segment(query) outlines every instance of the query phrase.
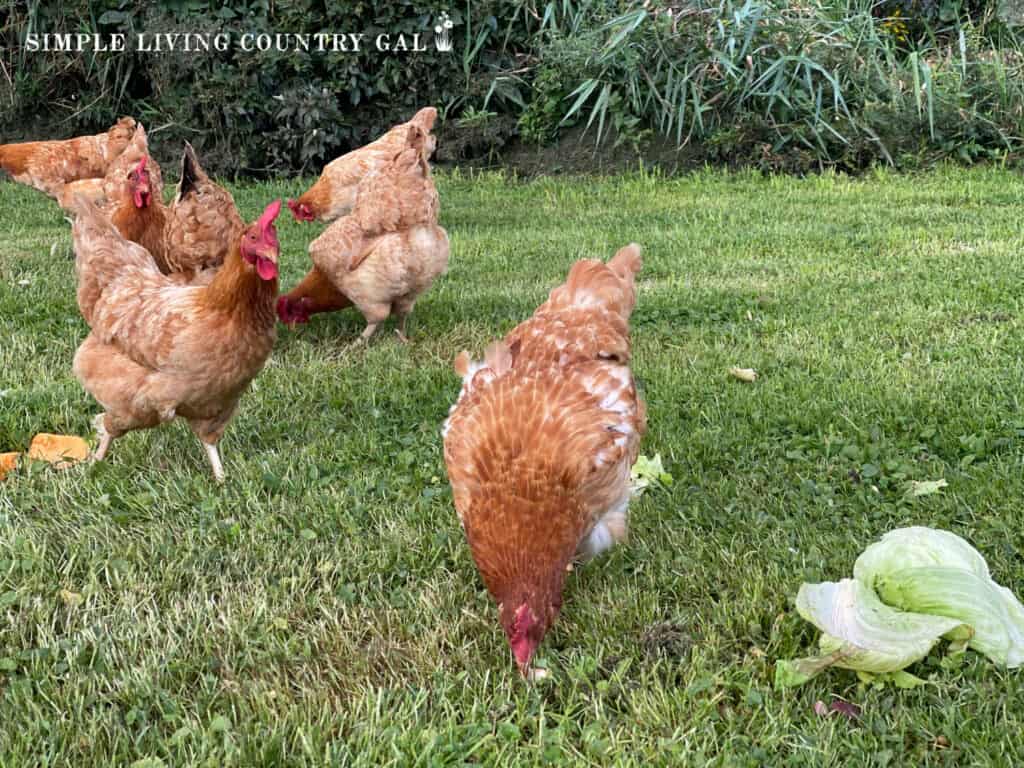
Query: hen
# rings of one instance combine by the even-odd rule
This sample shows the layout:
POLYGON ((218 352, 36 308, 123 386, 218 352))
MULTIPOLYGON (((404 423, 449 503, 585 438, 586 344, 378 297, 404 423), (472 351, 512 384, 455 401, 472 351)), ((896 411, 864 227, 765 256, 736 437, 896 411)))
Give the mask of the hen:
POLYGON ((0 167, 11 175, 16 182, 27 184, 59 201, 66 184, 82 179, 101 178, 105 176, 114 160, 121 154, 131 141, 136 127, 135 120, 125 116, 106 132, 92 136, 84 136, 66 140, 17 143, 0 145, 0 167))
POLYGON ((65 184, 57 200, 63 209, 72 211, 76 197, 87 197, 105 212, 110 213, 130 201, 134 188, 139 185, 135 205, 141 208, 153 196, 162 201, 162 177, 160 168, 149 156, 148 139, 144 126, 138 123, 128 144, 109 166, 104 176, 96 178, 82 179, 65 184), (140 185, 140 179, 144 175, 145 183, 140 185))
POLYGON ((350 212, 355 204, 357 188, 362 179, 388 162, 403 148, 409 127, 417 125, 428 137, 427 158, 432 154, 436 143, 435 137, 431 134, 437 115, 437 110, 431 106, 420 110, 407 122, 394 127, 372 143, 339 157, 325 166, 319 179, 313 186, 297 199, 288 201, 288 205, 297 221, 332 221, 350 212))
POLYGON ((307 322, 311 314, 355 305, 368 322, 361 339, 369 339, 381 323, 393 313, 399 317, 398 335, 404 342, 406 320, 418 298, 447 267, 449 248, 447 232, 437 225, 439 202, 427 159, 432 146, 429 134, 415 124, 406 128, 405 144, 396 150, 387 164, 367 176, 360 184, 352 213, 330 225, 308 248, 315 267, 301 283, 278 300, 278 316, 287 324, 307 322))
POLYGON ((155 164, 144 155, 128 178, 128 194, 123 195, 111 215, 113 223, 125 238, 142 245, 150 252, 162 273, 179 273, 184 281, 191 280, 202 270, 219 266, 237 241, 245 227, 230 192, 211 181, 200 165, 192 147, 186 143, 182 161, 181 175, 174 201, 168 206, 163 203, 158 168, 155 176, 149 172, 155 164))
POLYGON ((565 574, 573 558, 588 559, 626 537, 630 474, 645 427, 645 410, 630 369, 629 318, 635 303, 635 277, 641 266, 640 247, 634 244, 621 249, 608 263, 581 260, 572 267, 565 283, 552 291, 547 302, 501 341, 490 345, 483 362, 471 362, 467 351, 460 354, 454 365, 464 383, 444 427, 444 454, 456 508, 475 561, 487 589, 498 604, 500 622, 521 673, 529 677, 532 657, 560 611, 565 574))
POLYGON ((282 205, 279 200, 269 204, 258 220, 238 235, 221 269, 208 285, 188 286, 160 273, 147 249, 125 239, 90 201, 80 198, 73 230, 79 307, 91 331, 75 355, 73 370, 83 385, 105 410, 96 420, 99 442, 94 459, 104 459, 112 440, 131 430, 149 428, 179 417, 186 419, 204 446, 217 481, 225 479, 217 445, 241 397, 268 358, 274 342, 279 247, 274 222, 282 205))

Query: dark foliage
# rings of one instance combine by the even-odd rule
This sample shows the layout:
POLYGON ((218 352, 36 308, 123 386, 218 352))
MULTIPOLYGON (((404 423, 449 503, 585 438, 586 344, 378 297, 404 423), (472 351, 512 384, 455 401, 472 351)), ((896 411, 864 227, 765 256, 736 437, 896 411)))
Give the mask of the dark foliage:
POLYGON ((209 167, 220 174, 250 176, 317 171, 325 161, 364 143, 427 103, 440 108, 442 162, 481 158, 486 163, 583 134, 596 151, 654 155, 668 143, 687 164, 729 164, 799 172, 831 166, 854 171, 880 162, 910 168, 940 159, 1017 161, 1024 151, 1024 55, 1005 8, 1018 0, 842 0, 804 5, 771 0, 470 0, 447 9, 426 0, 332 3, 309 0, 176 0, 148 3, 37 0, 7 3, 0 12, 0 140, 59 137, 100 130, 122 114, 133 114, 150 128, 159 160, 170 160, 185 138, 198 147, 209 167), (120 52, 28 52, 26 34, 57 31, 127 35, 127 50, 120 52), (227 49, 156 53, 136 50, 136 34, 181 33, 228 36, 227 49), (306 34, 311 49, 305 51, 291 37, 285 51, 242 51, 243 36, 255 33, 306 34), (317 33, 365 35, 359 51, 317 51, 317 33), (445 11, 454 50, 437 51, 434 31, 445 11), (372 43, 385 33, 392 49, 382 52, 372 43), (422 51, 396 50, 399 40, 422 51))

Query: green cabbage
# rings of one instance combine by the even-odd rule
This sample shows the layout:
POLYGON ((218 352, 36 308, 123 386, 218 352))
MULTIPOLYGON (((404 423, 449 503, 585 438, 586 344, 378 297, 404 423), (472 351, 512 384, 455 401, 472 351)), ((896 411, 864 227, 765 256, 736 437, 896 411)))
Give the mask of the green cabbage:
POLYGON ((984 578, 990 577, 987 563, 980 553, 965 540, 951 532, 918 526, 897 529, 885 534, 881 540, 869 546, 855 562, 853 576, 873 587, 876 576, 898 569, 934 566, 961 568, 984 578))
POLYGON ((965 540, 950 532, 920 527, 894 530, 866 549, 854 565, 854 575, 873 588, 884 602, 897 608, 957 619, 972 627, 973 634, 967 645, 1001 665, 1014 668, 1024 665, 1024 607, 1011 591, 992 580, 988 566, 981 554, 965 540))
POLYGON ((1000 586, 992 580, 958 568, 921 567, 900 570, 876 577, 875 588, 883 601, 896 608, 952 618, 963 622, 973 628, 973 634, 967 643, 969 647, 985 655, 992 661, 1009 668, 1016 668, 1024 664, 1024 607, 1009 589, 1000 586))
MULTIPOLYGON (((823 656, 777 662, 775 683, 778 688, 799 685, 829 667, 834 666, 853 670, 870 675, 892 675, 924 657, 942 636, 953 632, 966 637, 970 631, 957 619, 896 610, 884 604, 868 586, 856 579, 845 579, 839 582, 801 585, 795 605, 799 614, 823 632, 820 643, 823 656)), ((917 679, 905 674, 898 679, 908 684, 917 679)))
POLYGON ((986 560, 970 543, 950 532, 923 527, 895 529, 863 552, 854 565, 854 578, 835 583, 803 584, 797 598, 797 612, 821 630, 821 656, 776 663, 776 686, 799 685, 831 665, 856 670, 861 677, 890 680, 901 686, 922 682, 902 670, 925 656, 941 636, 976 650, 998 664, 1011 668, 1024 667, 1024 606, 1011 591, 992 580, 986 560))

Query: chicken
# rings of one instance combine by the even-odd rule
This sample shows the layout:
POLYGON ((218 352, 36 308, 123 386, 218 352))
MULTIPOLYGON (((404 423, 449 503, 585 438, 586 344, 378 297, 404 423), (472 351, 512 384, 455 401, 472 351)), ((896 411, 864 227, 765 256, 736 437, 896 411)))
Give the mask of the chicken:
POLYGON ((449 248, 447 232, 437 225, 439 202, 427 159, 432 146, 430 135, 416 124, 405 129, 405 142, 388 163, 361 181, 352 213, 330 225, 308 248, 315 267, 300 284, 278 300, 278 317, 287 324, 307 322, 311 314, 355 305, 368 322, 361 338, 366 341, 393 312, 399 319, 398 335, 405 342, 406 320, 418 298, 447 267, 449 248))
POLYGON ((169 220, 164 231, 165 247, 164 257, 171 272, 192 272, 221 265, 245 230, 245 224, 229 191, 211 180, 200 165, 191 145, 186 142, 182 162, 181 176, 175 198, 169 210, 169 220))
POLYGON ((289 200, 288 205, 297 221, 332 221, 350 212, 354 205, 358 185, 362 179, 391 160, 404 145, 407 131, 410 126, 417 126, 427 135, 429 144, 426 156, 430 157, 436 145, 436 138, 431 134, 437 115, 437 110, 431 106, 420 110, 407 122, 394 127, 372 143, 344 155, 327 164, 317 182, 296 200, 289 200))
POLYGON ((274 342, 279 246, 274 223, 282 205, 280 199, 267 206, 260 218, 238 235, 221 269, 208 285, 182 285, 171 276, 162 275, 145 247, 126 240, 90 201, 80 198, 76 203, 77 216, 72 229, 78 279, 78 305, 91 331, 74 356, 73 373, 105 410, 96 420, 99 443, 93 458, 103 460, 113 440, 131 430, 150 428, 178 417, 185 418, 205 448, 217 481, 225 479, 217 445, 245 390, 267 361, 274 342))
POLYGON ((14 181, 29 185, 59 201, 66 184, 82 179, 101 178, 105 176, 114 160, 121 154, 131 141, 136 127, 135 119, 123 117, 105 133, 59 141, 30 142, 0 145, 0 167, 11 175, 14 181))
POLYGON ((640 247, 634 244, 621 249, 608 263, 582 259, 571 268, 567 279, 531 317, 488 348, 483 362, 471 362, 467 351, 460 354, 454 366, 464 383, 444 427, 444 454, 456 509, 484 584, 497 603, 500 622, 522 675, 531 676, 531 659, 560 611, 565 575, 574 558, 586 561, 626 537, 631 471, 645 427, 645 410, 630 369, 629 318, 635 303, 635 277, 641 266, 640 247))
POLYGON ((187 142, 183 154, 181 176, 174 201, 169 207, 163 203, 158 169, 155 177, 148 171, 154 164, 144 155, 128 179, 128 194, 122 195, 119 203, 111 215, 113 223, 125 238, 142 245, 151 253, 162 273, 179 273, 184 281, 190 281, 203 270, 219 267, 245 228, 232 196, 227 190, 211 181, 200 165, 192 147, 187 142))
POLYGON ((138 123, 128 145, 109 166, 104 176, 96 178, 82 179, 65 184, 59 195, 58 202, 65 211, 72 211, 76 197, 86 197, 107 213, 111 213, 121 205, 130 203, 135 186, 139 185, 135 206, 140 208, 149 204, 149 200, 154 197, 161 202, 163 185, 160 167, 149 155, 148 139, 144 126, 138 123), (139 183, 144 176, 145 184, 139 183))

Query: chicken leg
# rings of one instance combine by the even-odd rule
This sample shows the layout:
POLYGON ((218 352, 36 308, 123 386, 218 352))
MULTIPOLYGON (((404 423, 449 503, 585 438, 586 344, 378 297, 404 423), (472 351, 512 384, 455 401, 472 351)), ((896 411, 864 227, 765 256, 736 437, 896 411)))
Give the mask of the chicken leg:
POLYGON ((96 448, 90 456, 90 461, 102 461, 106 455, 112 442, 113 438, 105 426, 104 420, 106 414, 102 413, 93 418, 92 424, 97 434, 98 444, 96 448))
POLYGON ((216 444, 210 444, 203 441, 203 445, 205 449, 215 478, 218 483, 224 483, 226 476, 219 456, 219 452, 216 444))

